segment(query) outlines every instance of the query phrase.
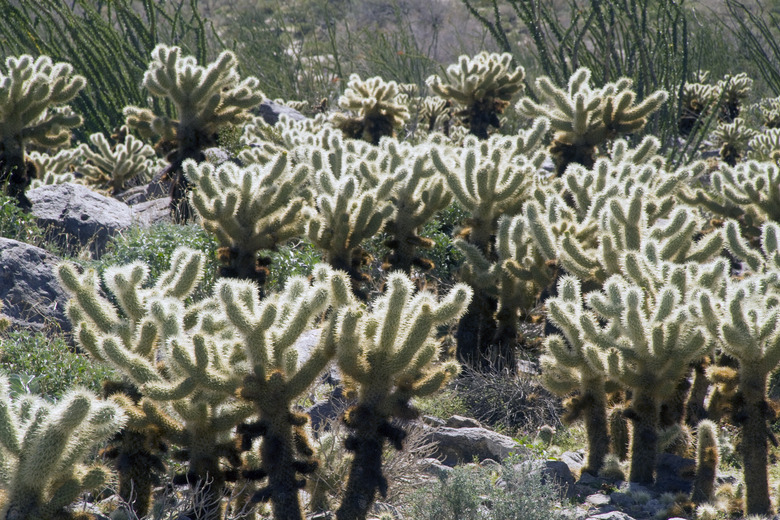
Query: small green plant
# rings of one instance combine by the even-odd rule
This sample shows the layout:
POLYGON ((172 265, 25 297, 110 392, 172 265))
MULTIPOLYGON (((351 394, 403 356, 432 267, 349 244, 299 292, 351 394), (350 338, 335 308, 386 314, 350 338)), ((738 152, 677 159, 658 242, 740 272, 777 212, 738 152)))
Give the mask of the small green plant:
POLYGON ((213 238, 197 224, 181 225, 166 223, 157 223, 148 228, 133 227, 113 237, 100 261, 99 267, 101 271, 110 266, 117 264, 121 265, 140 260, 149 266, 148 284, 153 285, 161 273, 168 269, 174 250, 181 246, 204 252, 208 262, 213 264, 206 269, 201 285, 200 293, 196 293, 196 298, 207 293, 215 280, 217 270, 216 253, 217 246, 213 238))
POLYGON ((102 381, 112 376, 112 370, 104 365, 93 363, 83 355, 74 352, 61 337, 47 337, 44 333, 8 332, 2 339, 2 351, 0 351, 0 365, 9 378, 12 392, 38 394, 48 398, 58 398, 68 390, 77 386, 85 387, 97 393, 100 391, 102 381))
POLYGON ((499 471, 472 465, 458 466, 437 482, 420 490, 414 497, 409 508, 409 517, 419 520, 548 520, 565 518, 563 512, 557 508, 558 490, 555 484, 543 483, 542 470, 544 465, 537 461, 515 457, 505 460, 499 471), (496 485, 499 477, 503 485, 496 485))
POLYGON ((0 237, 12 239, 36 245, 43 242, 43 232, 37 225, 34 217, 30 214, 21 210, 16 204, 14 199, 7 195, 0 193, 0 237))

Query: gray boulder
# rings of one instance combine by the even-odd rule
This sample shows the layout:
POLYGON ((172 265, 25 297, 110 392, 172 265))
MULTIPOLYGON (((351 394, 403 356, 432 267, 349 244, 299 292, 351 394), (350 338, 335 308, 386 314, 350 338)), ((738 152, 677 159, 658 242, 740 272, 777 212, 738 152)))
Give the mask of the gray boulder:
POLYGON ((32 213, 37 219, 38 225, 45 230, 48 239, 69 251, 76 253, 87 247, 93 256, 99 256, 104 251, 109 237, 121 229, 131 226, 133 213, 128 205, 117 200, 101 195, 82 185, 66 183, 40 187, 26 192, 32 204, 32 213))
POLYGON ((424 425, 426 441, 435 444, 436 450, 433 456, 449 466, 454 466, 459 463, 471 463, 475 458, 479 461, 487 459, 502 460, 512 453, 517 453, 526 449, 509 437, 484 428, 474 427, 455 428, 447 427, 432 428, 424 425))
POLYGON ((71 330, 70 323, 65 314, 65 305, 69 297, 61 287, 54 273, 54 268, 61 259, 45 250, 13 239, 0 238, 0 299, 3 303, 3 314, 9 317, 13 328, 22 328, 40 331, 52 327, 58 328, 67 332, 71 330))
POLYGON ((295 109, 277 103, 271 100, 266 100, 252 110, 253 113, 262 117, 267 124, 274 125, 277 123, 281 115, 285 115, 294 120, 302 120, 307 118, 295 109))

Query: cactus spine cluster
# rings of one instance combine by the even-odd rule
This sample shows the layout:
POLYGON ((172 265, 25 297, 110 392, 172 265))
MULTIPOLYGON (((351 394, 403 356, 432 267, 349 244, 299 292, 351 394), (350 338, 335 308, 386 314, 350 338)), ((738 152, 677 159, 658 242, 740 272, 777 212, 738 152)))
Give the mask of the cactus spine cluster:
POLYGON ((87 83, 84 77, 74 74, 72 66, 66 63, 53 63, 49 57, 41 56, 35 59, 27 54, 17 57, 8 57, 5 61, 6 72, 0 71, 0 184, 8 195, 15 198, 20 208, 29 209, 31 205, 24 192, 36 174, 25 156, 26 147, 31 144, 49 148, 61 147, 71 139, 69 129, 81 124, 82 119, 65 104, 72 100, 87 83))
POLYGON ((258 87, 258 80, 252 76, 240 81, 235 54, 228 51, 222 52, 214 62, 205 67, 198 65, 193 56, 182 56, 180 47, 170 47, 160 44, 152 52, 152 61, 144 76, 143 86, 156 96, 170 99, 176 109, 177 119, 173 120, 163 114, 155 114, 150 110, 132 106, 124 108, 127 125, 145 136, 158 135, 173 147, 168 157, 170 164, 167 170, 172 181, 171 196, 172 212, 175 218, 185 221, 191 217, 187 199, 188 183, 182 172, 182 165, 185 160, 192 159, 198 162, 204 161, 203 150, 216 144, 217 132, 226 125, 244 122, 249 118, 248 110, 261 102, 264 96, 258 87))

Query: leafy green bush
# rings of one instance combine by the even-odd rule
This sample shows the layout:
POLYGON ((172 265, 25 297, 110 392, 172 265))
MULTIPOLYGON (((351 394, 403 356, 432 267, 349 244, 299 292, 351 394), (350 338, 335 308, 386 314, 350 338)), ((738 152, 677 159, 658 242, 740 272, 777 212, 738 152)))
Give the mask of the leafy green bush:
POLYGON ((504 461, 499 471, 489 468, 472 465, 456 467, 438 482, 422 489, 413 497, 409 513, 409 517, 420 520, 551 520, 565 517, 562 511, 557 509, 558 491, 556 485, 542 483, 543 462, 513 457, 504 461))
POLYGON ((205 252, 208 260, 205 270, 205 274, 196 298, 209 292, 215 281, 218 269, 216 254, 217 245, 213 238, 197 224, 179 225, 168 223, 159 223, 146 228, 134 226, 112 238, 107 247, 106 253, 100 259, 96 268, 101 272, 111 265, 122 265, 138 260, 145 262, 150 268, 147 286, 152 285, 161 273, 169 268, 172 254, 177 247, 182 246, 205 252))
POLYGON ((293 276, 307 276, 311 274, 313 266, 317 263, 322 261, 321 253, 312 243, 307 240, 299 240, 301 241, 280 247, 279 250, 270 253, 271 263, 269 267, 270 273, 267 283, 267 288, 272 291, 280 290, 284 285, 287 279, 293 276))
POLYGON ((37 225, 34 217, 29 213, 22 211, 16 204, 15 199, 4 194, 0 193, 0 237, 12 239, 19 241, 38 245, 43 242, 43 232, 37 225))
POLYGON ((62 337, 50 337, 42 333, 10 332, 1 337, 0 369, 9 375, 12 392, 39 394, 48 398, 57 398, 74 386, 83 386, 95 392, 100 392, 102 381, 112 375, 111 369, 73 351, 62 337))

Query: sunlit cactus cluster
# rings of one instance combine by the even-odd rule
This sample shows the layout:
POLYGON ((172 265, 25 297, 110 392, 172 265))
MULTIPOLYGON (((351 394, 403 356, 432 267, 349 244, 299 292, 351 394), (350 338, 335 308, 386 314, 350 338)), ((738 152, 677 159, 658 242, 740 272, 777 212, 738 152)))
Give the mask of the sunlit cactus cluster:
POLYGON ((57 404, 13 395, 0 377, 0 510, 6 519, 78 518, 67 508, 81 494, 114 481, 122 504, 116 518, 140 518, 153 512, 155 494, 166 480, 200 498, 181 518, 215 520, 263 510, 277 520, 303 520, 313 508, 333 507, 337 520, 365 520, 394 483, 386 477, 386 450, 404 449, 408 425, 417 419, 416 401, 434 394, 466 368, 516 377, 525 358, 540 369, 535 380, 561 399, 564 424, 584 423, 587 454, 583 473, 653 485, 664 450, 697 458, 689 502, 706 512, 717 503, 722 424, 739 433, 745 515, 773 513, 770 473, 776 406, 767 392, 780 360, 780 102, 772 99, 750 108, 752 80, 743 73, 711 82, 706 74, 695 75, 679 92, 647 91, 623 77, 599 85, 589 67, 576 67, 564 86, 545 76, 531 79, 509 53, 465 56, 419 85, 351 75, 332 113, 299 120, 284 116, 272 125, 250 111, 265 98, 255 77, 240 78, 237 57, 227 50, 205 65, 175 46, 157 45, 142 81, 154 108, 125 107, 126 126, 64 149, 81 118, 67 105, 85 85, 69 65, 31 56, 9 57, 0 73, 0 182, 23 209, 30 206, 27 187, 77 181, 113 197, 154 177, 171 183, 171 216, 175 223, 196 222, 217 244, 216 259, 186 247, 177 247, 167 270, 153 278, 150 265, 139 261, 98 270, 64 261, 56 268, 57 279, 70 296, 67 311, 78 351, 115 370, 100 398, 80 389, 67 394, 57 404), (338 368, 349 404, 340 418, 347 435, 323 434, 317 443, 350 453, 338 506, 314 485, 335 457, 318 457, 302 404, 333 366, 338 368), (712 148, 706 157, 668 151, 707 128, 712 148), (658 113, 676 102, 680 114, 669 136, 650 136, 658 113), (235 133, 235 146, 215 165, 205 154, 229 128, 235 133), (285 272, 281 252, 314 251, 297 276, 285 272), (102 441, 103 464, 84 462, 102 441), (211 259, 220 267, 205 277, 211 259))

